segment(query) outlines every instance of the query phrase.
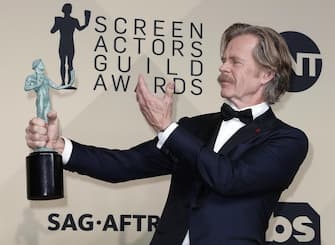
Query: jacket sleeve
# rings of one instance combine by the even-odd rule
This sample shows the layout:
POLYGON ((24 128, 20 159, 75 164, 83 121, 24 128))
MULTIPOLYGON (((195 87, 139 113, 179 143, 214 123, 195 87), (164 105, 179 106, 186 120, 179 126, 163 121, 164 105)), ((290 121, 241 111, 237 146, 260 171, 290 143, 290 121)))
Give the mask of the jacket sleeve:
POLYGON ((72 140, 73 146, 72 154, 68 163, 64 165, 64 169, 84 175, 87 175, 91 177, 113 183, 162 175, 170 174, 173 167, 173 164, 168 157, 160 152, 156 147, 156 139, 141 144, 127 150, 111 149, 104 148, 80 144, 72 140))
POLYGON ((164 145, 162 150, 167 154, 172 155, 179 160, 179 164, 187 164, 198 172, 203 182, 213 190, 224 195, 234 195, 281 190, 287 188, 293 179, 296 173, 307 154, 308 146, 308 141, 306 135, 300 130, 293 128, 288 128, 276 130, 259 142, 250 141, 241 143, 233 150, 228 154, 224 155, 216 153, 183 127, 178 127, 170 136, 164 145))

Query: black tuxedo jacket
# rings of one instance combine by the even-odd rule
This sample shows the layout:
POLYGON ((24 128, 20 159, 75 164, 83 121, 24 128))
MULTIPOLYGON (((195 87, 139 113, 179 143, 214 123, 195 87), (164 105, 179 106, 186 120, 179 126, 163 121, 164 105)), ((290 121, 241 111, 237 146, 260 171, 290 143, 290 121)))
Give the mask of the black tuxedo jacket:
POLYGON ((306 135, 300 130, 292 127, 277 119, 270 108, 268 111, 235 133, 221 149, 217 154, 212 150, 221 121, 219 113, 206 114, 191 118, 184 118, 178 122, 179 126, 169 137, 160 151, 156 146, 156 138, 127 150, 113 150, 84 145, 73 142, 73 153, 65 169, 110 182, 117 182, 160 175, 171 174, 171 183, 168 197, 158 226, 151 243, 153 245, 181 245, 187 230, 189 230, 191 245, 238 245, 265 244, 265 234, 270 216, 282 191, 288 187, 305 157, 308 149, 308 141, 306 135))

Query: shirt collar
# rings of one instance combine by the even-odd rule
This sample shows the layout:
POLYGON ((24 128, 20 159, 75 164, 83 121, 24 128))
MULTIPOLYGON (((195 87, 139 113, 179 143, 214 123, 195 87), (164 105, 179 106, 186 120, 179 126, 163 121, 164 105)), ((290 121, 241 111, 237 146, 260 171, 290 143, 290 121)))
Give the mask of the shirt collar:
POLYGON ((228 103, 234 110, 239 111, 247 109, 251 109, 252 111, 253 119, 254 119, 266 112, 269 108, 269 106, 266 102, 262 102, 262 103, 247 107, 243 108, 240 109, 235 106, 230 102, 228 100, 228 103))

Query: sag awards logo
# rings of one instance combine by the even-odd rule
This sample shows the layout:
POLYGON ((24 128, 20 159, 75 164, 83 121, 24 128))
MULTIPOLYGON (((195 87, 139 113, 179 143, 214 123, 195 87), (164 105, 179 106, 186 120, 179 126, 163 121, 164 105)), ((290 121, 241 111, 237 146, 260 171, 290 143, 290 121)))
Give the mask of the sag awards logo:
POLYGON ((279 202, 276 206, 272 218, 271 216, 269 227, 266 234, 266 240, 268 245, 276 245, 280 244, 289 245, 321 245, 320 232, 320 217, 318 213, 307 203, 287 203, 279 202))
POLYGON ((310 88, 318 79, 321 73, 322 67, 322 58, 318 46, 307 36, 301 33, 289 31, 281 33, 288 45, 291 55, 293 65, 292 70, 289 91, 292 92, 298 92, 303 91, 310 88))
POLYGON ((90 25, 92 31, 96 32, 96 38, 90 41, 92 45, 92 53, 88 60, 93 60, 91 73, 96 77, 92 81, 92 90, 123 92, 133 92, 136 86, 138 73, 142 73, 150 77, 150 85, 155 93, 162 91, 163 93, 167 79, 175 81, 175 94, 189 93, 193 95, 199 95, 203 93, 202 78, 204 68, 202 59, 203 53, 203 45, 202 41, 204 36, 203 24, 199 22, 175 20, 153 19, 146 19, 138 17, 129 18, 98 15, 91 18, 91 11, 84 10, 85 24, 81 26, 79 20, 71 16, 72 6, 69 2, 62 7, 63 17, 55 17, 54 24, 51 29, 51 33, 59 32, 60 38, 59 45, 60 73, 62 84, 67 84, 71 79, 71 72, 74 68, 74 62, 75 49, 74 34, 76 30, 81 31, 90 25))

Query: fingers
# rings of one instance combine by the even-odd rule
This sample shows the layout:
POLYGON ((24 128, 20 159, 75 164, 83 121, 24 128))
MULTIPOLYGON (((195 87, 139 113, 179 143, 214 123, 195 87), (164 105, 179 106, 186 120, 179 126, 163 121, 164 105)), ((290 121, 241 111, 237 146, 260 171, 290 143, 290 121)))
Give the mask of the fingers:
POLYGON ((29 126, 28 124, 27 130, 29 130, 29 132, 35 133, 39 133, 43 134, 46 133, 47 129, 47 124, 43 119, 36 117, 29 121, 29 126))
MULTIPOLYGON (((140 74, 138 78, 138 82, 136 88, 136 98, 143 111, 143 106, 150 104, 150 103, 159 98, 155 98, 155 96, 150 92, 144 79, 143 75, 140 74)), ((163 97, 162 98, 165 103, 169 104, 173 102, 174 86, 174 82, 170 81, 171 82, 168 82, 165 88, 165 93, 163 97)))
POLYGON ((146 84, 142 75, 140 75, 138 79, 136 90, 136 97, 141 111, 150 126, 157 132, 161 130, 166 128, 171 122, 172 109, 173 99, 172 99, 174 91, 174 86, 173 82, 169 82, 166 87, 166 92, 163 97, 155 96, 150 92, 146 84))
POLYGON ((48 122, 57 120, 57 112, 52 110, 48 113, 47 117, 48 115, 48 122))
POLYGON ((143 75, 140 74, 138 78, 138 82, 136 88, 136 97, 138 102, 143 105, 152 95, 148 89, 147 84, 145 83, 143 75))
POLYGON ((36 117, 36 118, 31 119, 28 126, 25 131, 26 131, 26 137, 25 135, 27 146, 33 149, 40 147, 44 147, 47 143, 48 139, 48 135, 47 124, 41 119, 36 117))
POLYGON ((145 83, 143 75, 139 75, 138 82, 136 88, 136 98, 139 105, 140 110, 150 125, 152 125, 151 118, 150 120, 151 115, 152 105, 153 105, 156 98, 151 94, 148 88, 146 83, 145 83))
POLYGON ((164 97, 164 99, 172 100, 174 92, 174 82, 170 81, 166 86, 166 91, 164 97))
POLYGON ((57 144, 58 140, 60 139, 59 135, 59 126, 57 114, 55 111, 50 111, 48 114, 48 129, 47 127, 48 133, 47 131, 48 137, 48 142, 47 147, 50 148, 54 148, 54 145, 57 144))
POLYGON ((27 134, 26 137, 26 143, 29 148, 34 149, 44 147, 47 145, 47 141, 45 140, 37 140, 32 138, 32 137, 27 134))
MULTIPOLYGON (((139 99, 142 101, 146 99, 144 98, 148 98, 153 97, 153 94, 151 93, 150 92, 142 74, 140 74, 138 78, 138 82, 135 90, 139 99)), ((166 89, 165 93, 164 98, 168 97, 166 98, 172 99, 174 92, 174 82, 170 81, 166 84, 165 91, 166 89)))
POLYGON ((54 126, 58 127, 57 120, 58 120, 56 111, 50 111, 47 116, 48 118, 48 123, 49 127, 54 127, 54 126))

